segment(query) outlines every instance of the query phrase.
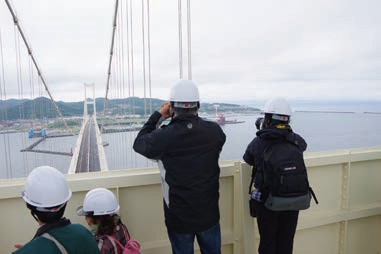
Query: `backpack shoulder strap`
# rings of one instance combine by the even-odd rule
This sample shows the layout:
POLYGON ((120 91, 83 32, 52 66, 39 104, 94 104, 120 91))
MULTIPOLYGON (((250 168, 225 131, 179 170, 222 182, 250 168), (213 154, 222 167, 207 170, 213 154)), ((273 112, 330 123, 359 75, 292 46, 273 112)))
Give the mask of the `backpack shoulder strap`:
POLYGON ((41 236, 54 242, 62 254, 68 254, 68 253, 62 244, 51 235, 47 233, 42 234, 41 236))
POLYGON ((109 235, 105 235, 112 243, 115 249, 117 249, 115 245, 115 243, 123 250, 126 248, 115 238, 109 235))
POLYGON ((252 186, 253 186, 254 179, 256 172, 256 167, 255 164, 252 168, 251 181, 249 185, 249 190, 248 194, 251 194, 252 190, 252 186))
POLYGON ((130 235, 128 230, 126 226, 122 223, 120 224, 122 225, 120 225, 122 229, 126 239, 126 241, 127 243, 130 239, 130 235))

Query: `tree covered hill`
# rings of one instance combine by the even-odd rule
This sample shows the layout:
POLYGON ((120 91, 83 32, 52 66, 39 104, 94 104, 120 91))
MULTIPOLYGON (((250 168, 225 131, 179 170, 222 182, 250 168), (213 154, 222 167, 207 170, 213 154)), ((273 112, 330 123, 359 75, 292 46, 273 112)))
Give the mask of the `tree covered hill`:
MULTIPOLYGON (((47 97, 39 97, 33 100, 25 99, 21 100, 13 99, 0 101, 0 120, 33 119, 56 118, 57 114, 53 103, 47 97)), ((159 110, 163 100, 151 98, 153 100, 134 97, 129 97, 131 98, 107 100, 106 115, 140 115, 149 114, 151 106, 152 104, 152 111, 159 110)), ((59 101, 57 104, 61 112, 64 117, 77 116, 83 115, 84 109, 84 102, 67 102, 59 101)), ((234 112, 238 113, 247 112, 253 112, 258 111, 258 109, 247 107, 243 107, 236 104, 230 104, 218 103, 218 112, 234 112)), ((214 113, 216 109, 215 104, 207 103, 202 103, 201 105, 200 112, 214 113)), ((96 110, 98 114, 104 112, 104 98, 96 98, 96 110)), ((93 114, 93 105, 88 105, 88 113, 93 114)))

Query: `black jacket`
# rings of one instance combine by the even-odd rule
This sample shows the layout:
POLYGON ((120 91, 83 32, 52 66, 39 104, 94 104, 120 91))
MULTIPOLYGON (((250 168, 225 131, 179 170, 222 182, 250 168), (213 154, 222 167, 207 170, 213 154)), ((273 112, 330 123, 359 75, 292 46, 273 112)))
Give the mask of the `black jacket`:
POLYGON ((254 186, 258 189, 264 194, 264 198, 266 198, 267 194, 264 190, 263 170, 262 165, 262 155, 267 146, 274 142, 286 139, 297 143, 299 147, 302 151, 305 151, 307 147, 305 140, 299 135, 293 132, 288 125, 285 126, 283 125, 284 128, 278 128, 275 126, 271 126, 261 130, 256 133, 256 136, 248 145, 243 158, 246 163, 256 168, 255 180, 254 181, 254 186))
POLYGON ((203 231, 213 226, 219 222, 219 209, 218 205, 219 195, 219 181, 220 169, 218 163, 219 155, 225 142, 226 137, 219 125, 214 122, 206 121, 195 115, 182 115, 178 116, 171 121, 168 126, 164 128, 156 129, 156 125, 161 117, 161 113, 155 112, 151 116, 140 132, 135 140, 133 148, 137 152, 149 158, 158 160, 161 175, 164 200, 165 221, 168 230, 177 233, 191 233, 203 231))

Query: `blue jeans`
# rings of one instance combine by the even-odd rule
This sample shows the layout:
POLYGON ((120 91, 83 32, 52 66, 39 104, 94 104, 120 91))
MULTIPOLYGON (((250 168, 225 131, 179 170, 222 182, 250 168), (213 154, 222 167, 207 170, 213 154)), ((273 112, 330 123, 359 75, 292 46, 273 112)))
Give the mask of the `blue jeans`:
POLYGON ((195 235, 202 254, 221 254, 221 234, 220 225, 219 223, 209 229, 201 232, 199 232, 188 234, 180 234, 168 231, 168 235, 172 246, 172 250, 173 254, 194 254, 194 241, 195 235))

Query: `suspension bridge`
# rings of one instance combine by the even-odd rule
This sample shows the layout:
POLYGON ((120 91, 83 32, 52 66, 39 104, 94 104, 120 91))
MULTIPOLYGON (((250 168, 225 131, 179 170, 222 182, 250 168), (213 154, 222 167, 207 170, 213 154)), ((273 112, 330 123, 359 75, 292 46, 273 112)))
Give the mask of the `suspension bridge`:
MULTIPOLYGON (((36 228, 35 222, 27 214, 24 201, 19 195, 25 183, 25 176, 42 161, 65 172, 73 193, 72 197, 66 208, 66 215, 75 223, 84 223, 75 214, 77 207, 82 204, 84 193, 95 187, 108 187, 117 194, 122 220, 127 223, 130 232, 142 245, 142 251, 148 254, 169 253, 171 249, 169 240, 165 237, 166 232, 163 215, 160 174, 148 161, 140 170, 123 170, 110 172, 114 161, 123 160, 127 168, 136 168, 136 162, 141 160, 130 148, 120 153, 121 147, 132 147, 134 134, 115 136, 116 150, 108 154, 104 147, 104 140, 111 138, 102 132, 103 126, 121 125, 132 126, 139 111, 143 119, 158 106, 152 98, 151 58, 150 0, 115 0, 111 29, 112 33, 110 48, 105 49, 109 55, 105 73, 106 81, 104 85, 105 94, 104 98, 95 98, 94 84, 86 84, 71 92, 78 93, 84 87, 84 100, 79 111, 75 109, 75 102, 68 107, 54 98, 54 92, 39 63, 22 25, 23 21, 17 15, 16 9, 9 0, 4 1, 9 14, 9 24, 0 24, 0 164, 0 215, 0 221, 3 231, 0 238, 1 251, 9 253, 15 250, 14 244, 28 242, 36 228), (25 139, 29 128, 40 129, 54 129, 54 133, 48 133, 46 137, 25 139), (139 108, 137 98, 139 87, 144 105, 139 108), (63 168, 56 166, 57 161, 67 166, 63 168), (69 110, 76 112, 76 116, 68 115, 69 110), (88 88, 92 94, 89 99, 88 88)), ((381 171, 381 147, 368 148, 307 154, 306 161, 311 183, 319 197, 320 206, 313 205, 308 211, 301 212, 294 243, 294 252, 298 254, 307 253, 381 253, 381 215, 380 187, 381 171)), ((236 161, 221 161, 220 192, 222 254, 254 253, 258 246, 259 236, 255 219, 250 216, 247 189, 250 180, 251 169, 247 164, 236 161)), ((178 47, 178 78, 192 79, 190 0, 177 0, 178 47)))
MULTIPOLYGON (((28 34, 23 28, 23 21, 17 15, 17 9, 10 0, 5 0, 5 5, 9 11, 9 21, 8 28, 13 27, 13 38, 4 37, 4 28, 0 26, 0 102, 4 102, 1 106, 1 123, 3 159, 7 173, 6 178, 11 178, 15 176, 14 171, 25 171, 20 176, 27 175, 30 170, 30 162, 33 158, 32 153, 40 153, 39 157, 54 155, 66 156, 71 157, 67 172, 71 174, 98 171, 109 171, 102 137, 103 127, 111 124, 106 119, 125 118, 136 118, 139 107, 135 105, 138 87, 136 83, 138 79, 143 89, 143 118, 148 116, 153 111, 151 76, 151 53, 150 0, 142 0, 138 6, 133 0, 115 1, 113 12, 108 64, 106 72, 105 93, 103 100, 103 108, 97 112, 96 98, 94 84, 84 84, 84 95, 83 112, 81 127, 76 129, 69 126, 68 122, 73 122, 65 108, 55 99, 32 47, 33 42, 28 40, 28 34), (23 169, 18 169, 20 163, 14 159, 13 139, 9 132, 23 132, 28 128, 40 135, 39 129, 49 129, 53 122, 56 126, 60 122, 61 128, 54 127, 54 131, 44 135, 31 143, 22 139, 20 152, 23 159, 23 169), (67 137, 74 134, 78 134, 74 147, 61 151, 54 145, 59 142, 58 137, 67 137), (107 109, 109 100, 121 100, 116 107, 118 112, 107 109), (9 97, 13 98, 16 94, 19 102, 16 109, 9 102, 9 97), (50 147, 44 149, 40 148, 48 139, 57 137, 57 141, 51 141, 50 147), (3 62, 9 62, 12 57, 16 66, 11 70, 3 62), (93 97, 89 99, 86 91, 92 87, 93 97), (15 55, 13 56, 7 51, 11 48, 15 55), (14 91, 14 85, 17 85, 17 92, 14 91), (141 34, 136 38, 137 30, 141 34), (142 66, 136 67, 138 61, 142 66), (41 98, 46 98, 41 104, 41 98), (103 124, 98 124, 99 119, 103 124)), ((191 34, 190 1, 179 1, 177 5, 179 61, 178 77, 192 79, 191 61, 191 34), (185 76, 184 66, 189 67, 185 76)), ((126 160, 134 161, 139 160, 131 148, 125 153, 126 160)), ((128 141, 122 137, 120 142, 131 147, 133 137, 129 137, 128 141)), ((138 129, 130 126, 126 131, 138 129)), ((118 121, 119 126, 127 122, 118 121)), ((130 120, 129 124, 133 125, 134 121, 130 120)), ((52 166, 56 163, 51 160, 52 166)))

